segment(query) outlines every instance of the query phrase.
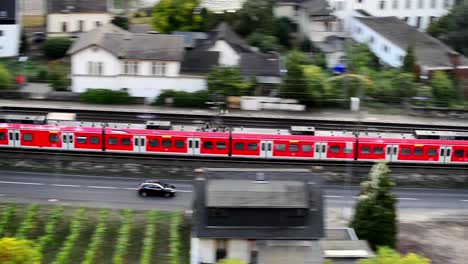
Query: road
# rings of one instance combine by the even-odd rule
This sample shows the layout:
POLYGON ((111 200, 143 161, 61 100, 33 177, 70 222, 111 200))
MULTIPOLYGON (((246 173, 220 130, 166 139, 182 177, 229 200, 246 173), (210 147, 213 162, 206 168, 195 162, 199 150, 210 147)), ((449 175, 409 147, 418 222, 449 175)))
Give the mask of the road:
MULTIPOLYGON (((189 209, 193 198, 193 187, 191 181, 181 180, 167 180, 167 182, 175 185, 179 191, 178 195, 171 199, 155 197, 147 198, 139 197, 136 193, 137 184, 145 179, 138 178, 128 178, 97 176, 88 176, 17 172, 6 172, 0 171, 0 201, 14 201, 27 203, 56 204, 91 207, 122 208, 143 209, 176 210, 189 209)), ((394 192, 397 196, 399 212, 428 212, 449 210, 468 214, 468 189, 438 189, 416 188, 395 188, 394 192)), ((325 185, 324 189, 325 207, 334 209, 351 208, 355 205, 359 189, 356 185, 345 188, 341 186, 336 186, 325 185)))

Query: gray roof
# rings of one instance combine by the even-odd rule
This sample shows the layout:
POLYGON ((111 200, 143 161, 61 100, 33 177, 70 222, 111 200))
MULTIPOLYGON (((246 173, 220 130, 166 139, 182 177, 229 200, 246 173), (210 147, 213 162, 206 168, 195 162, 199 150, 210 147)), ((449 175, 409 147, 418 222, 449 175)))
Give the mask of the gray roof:
POLYGON ((218 65, 219 57, 220 53, 216 51, 190 50, 185 52, 183 60, 181 66, 181 74, 205 74, 209 72, 211 68, 218 65))
POLYGON ((134 34, 124 30, 111 24, 108 24, 84 34, 75 42, 68 52, 68 54, 73 54, 86 48, 93 46, 98 46, 112 53, 119 58, 128 59, 140 59, 157 60, 178 61, 182 60, 184 53, 183 36, 160 34, 134 34))
POLYGON ((301 3, 301 7, 305 10, 306 10, 307 14, 311 16, 331 16, 333 11, 331 9, 327 1, 325 0, 306 0, 308 1, 304 1, 301 3))
POLYGON ((198 41, 200 40, 204 40, 208 39, 208 34, 204 32, 193 32, 179 31, 175 31, 171 33, 174 35, 180 35, 184 36, 184 44, 186 48, 192 48, 196 46, 198 41))
POLYGON ((265 54, 254 52, 256 53, 242 53, 240 59, 239 66, 240 70, 243 75, 252 76, 275 76, 279 77, 281 75, 280 68, 280 63, 279 56, 275 54, 265 54))
MULTIPOLYGON (((452 67, 447 53, 456 52, 440 41, 426 34, 407 24, 398 18, 393 16, 391 17, 356 17, 359 21, 378 33, 396 45, 405 50, 408 46, 413 46, 418 63, 421 67, 452 67)), ((460 54, 460 66, 468 66, 468 59, 460 54)))
POLYGON ((271 208, 308 208, 306 197, 307 197, 305 185, 303 182, 293 181, 263 181, 265 182, 242 180, 227 180, 214 180, 208 181, 207 188, 207 193, 206 206, 211 207, 232 207, 243 208, 241 207, 260 208, 264 207, 271 208))
POLYGON ((202 49, 208 49, 212 47, 218 40, 224 40, 234 48, 238 53, 245 52, 251 52, 251 47, 236 33, 234 31, 226 22, 222 22, 214 29, 208 33, 208 39, 204 40, 200 40, 197 48, 202 49))
POLYGON ((109 1, 107 0, 47 0, 47 12, 50 13, 108 13, 108 7, 107 5, 109 1))

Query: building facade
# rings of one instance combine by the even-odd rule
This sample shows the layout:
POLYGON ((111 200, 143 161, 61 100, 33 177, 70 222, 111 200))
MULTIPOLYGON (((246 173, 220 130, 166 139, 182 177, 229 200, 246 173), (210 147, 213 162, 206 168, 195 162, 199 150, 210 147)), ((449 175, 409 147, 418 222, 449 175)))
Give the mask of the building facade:
POLYGON ((21 20, 19 14, 19 9, 20 5, 19 0, 2 0, 0 3, 0 57, 13 57, 19 54, 20 41, 21 33, 21 20))

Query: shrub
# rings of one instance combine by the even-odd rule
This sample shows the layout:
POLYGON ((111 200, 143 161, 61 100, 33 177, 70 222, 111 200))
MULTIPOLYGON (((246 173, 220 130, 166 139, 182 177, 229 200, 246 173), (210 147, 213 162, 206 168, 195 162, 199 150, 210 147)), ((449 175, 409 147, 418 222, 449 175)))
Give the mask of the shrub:
POLYGON ((88 249, 85 254, 85 258, 82 264, 91 264, 96 262, 96 260, 95 259, 99 249, 103 243, 104 237, 107 227, 108 210, 104 209, 100 214, 99 222, 95 230, 91 240, 90 245, 88 249))
POLYGON ((129 243, 130 236, 130 232, 132 225, 132 219, 133 215, 131 210, 125 210, 124 213, 124 218, 125 216, 124 222, 120 228, 117 243, 115 248, 115 252, 113 258, 112 263, 116 264, 120 264, 125 263, 124 258, 127 252, 129 243))
POLYGON ((38 240, 38 248, 39 252, 43 252, 42 251, 52 240, 56 230, 58 222, 60 221, 63 215, 63 207, 57 207, 53 212, 51 216, 50 216, 46 226, 45 227, 45 233, 38 240))
POLYGON ((12 76, 5 66, 4 66, 0 64, 0 89, 7 89, 11 87, 13 82, 12 76))
POLYGON ((41 254, 35 247, 34 243, 31 241, 5 237, 0 239, 0 263, 11 264, 37 264, 41 263, 42 258, 41 254))
POLYGON ((140 262, 142 264, 150 264, 152 259, 152 252, 154 245, 154 238, 156 223, 156 212, 152 211, 148 213, 147 223, 144 240, 143 243, 143 247, 142 254, 140 262))
POLYGON ((43 45, 43 50, 46 57, 50 59, 57 59, 61 58, 65 56, 67 51, 70 47, 73 41, 67 38, 61 38, 63 37, 60 38, 51 38, 46 40, 43 45))
POLYGON ((123 29, 128 30, 129 28, 129 19, 127 17, 123 16, 115 16, 111 21, 111 23, 123 29))
POLYGON ((50 85, 55 91, 66 91, 70 85, 71 81, 67 78, 67 74, 64 70, 63 64, 59 63, 52 63, 49 68, 49 72, 47 73, 46 71, 47 78, 50 85))
POLYGON ((81 233, 84 226, 83 223, 85 210, 81 208, 76 211, 74 216, 70 225, 70 232, 60 250, 57 256, 55 261, 52 263, 57 264, 63 264, 68 263, 70 255, 75 244, 79 238, 81 233))
POLYGON ((25 218, 19 227, 16 236, 16 238, 21 239, 26 239, 29 234, 34 227, 34 223, 36 218, 39 207, 37 204, 32 204, 29 208, 25 218))
POLYGON ((130 96, 127 91, 124 90, 116 91, 104 89, 88 89, 87 91, 81 94, 80 99, 82 102, 100 104, 132 104, 136 103, 135 99, 130 96))
POLYGON ((12 218, 14 216, 16 208, 16 204, 10 204, 2 213, 0 219, 0 236, 2 236, 6 227, 6 226, 12 218))
POLYGON ((191 93, 189 92, 170 90, 164 90, 158 97, 155 101, 154 105, 164 105, 167 98, 173 98, 173 106, 178 107, 206 108, 208 106, 206 102, 210 101, 209 95, 207 90, 202 90, 191 93))

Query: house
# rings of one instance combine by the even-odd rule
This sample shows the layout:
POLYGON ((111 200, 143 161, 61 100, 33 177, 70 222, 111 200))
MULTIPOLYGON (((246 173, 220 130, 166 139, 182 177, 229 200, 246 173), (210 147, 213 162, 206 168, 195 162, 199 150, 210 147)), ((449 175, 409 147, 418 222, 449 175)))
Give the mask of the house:
POLYGON ((341 36, 343 33, 343 28, 340 21, 333 15, 333 11, 326 0, 279 0, 274 9, 274 15, 277 17, 287 17, 293 24, 292 28, 297 30, 301 36, 307 38, 313 42, 321 42, 330 36, 341 36))
POLYGON ((242 8, 243 5, 246 0, 201 0, 200 5, 201 8, 205 8, 210 11, 212 12, 219 13, 230 12, 234 12, 242 8))
POLYGON ((374 256, 366 243, 358 240, 353 231, 349 229, 324 229, 323 212, 323 198, 321 188, 320 176, 318 172, 305 169, 260 169, 204 168, 196 170, 193 215, 193 226, 191 242, 191 264, 213 264, 223 258, 236 258, 250 264, 282 264, 287 263, 308 264, 323 263, 324 258, 335 260, 367 258, 374 256), (346 245, 348 234, 352 242, 346 245), (325 236, 329 238, 322 241, 325 236))
POLYGON ((188 75, 181 74, 181 65, 185 56, 184 41, 183 36, 163 34, 139 34, 131 33, 111 24, 106 24, 82 35, 72 46, 68 52, 71 57, 71 67, 72 91, 80 93, 90 88, 102 88, 114 90, 127 89, 131 96, 144 97, 151 101, 164 89, 182 89, 186 91, 194 91, 206 88, 206 81, 204 76, 188 75))
POLYGON ((21 31, 21 23, 19 13, 19 2, 15 0, 2 0, 0 3, 0 57, 13 57, 19 54, 20 41, 21 31))
POLYGON ((46 27, 47 35, 51 37, 65 36, 70 37, 78 37, 81 33, 90 31, 100 26, 108 23, 112 20, 112 16, 108 11, 108 0, 47 0, 47 10, 46 27))
POLYGON ((433 20, 448 13, 448 12, 454 4, 454 0, 357 0, 353 1, 343 0, 328 0, 329 4, 333 8, 335 16, 343 21, 343 25, 346 32, 350 33, 351 22, 358 9, 375 17, 382 17, 395 16, 406 22, 407 24, 424 31, 433 20))
POLYGON ((367 43, 368 46, 383 63, 393 67, 401 67, 406 54, 406 50, 410 45, 414 49, 417 65, 418 65, 421 77, 426 78, 435 70, 452 71, 456 65, 460 78, 468 79, 468 59, 457 53, 449 47, 440 41, 426 34, 407 24, 397 17, 355 17, 352 24, 352 30, 351 35, 352 39, 360 43, 367 43))
POLYGON ((330 36, 325 38, 322 42, 316 44, 320 50, 325 56, 326 62, 328 67, 332 68, 338 65, 346 65, 347 59, 345 48, 345 45, 347 41, 347 38, 336 36, 330 36))

